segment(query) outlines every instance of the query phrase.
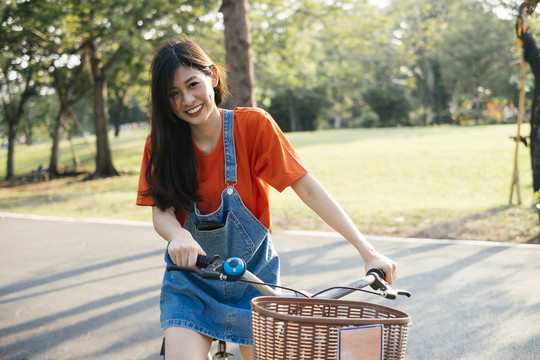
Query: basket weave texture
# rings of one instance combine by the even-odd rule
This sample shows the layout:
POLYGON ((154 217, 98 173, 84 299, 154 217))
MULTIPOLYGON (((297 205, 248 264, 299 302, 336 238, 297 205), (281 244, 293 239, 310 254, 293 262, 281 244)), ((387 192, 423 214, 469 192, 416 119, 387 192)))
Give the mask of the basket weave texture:
POLYGON ((253 325, 254 359, 263 360, 281 359, 285 360, 330 360, 337 359, 338 353, 338 338, 339 328, 383 324, 383 358, 387 360, 404 359, 409 325, 411 320, 408 314, 389 307, 365 302, 325 299, 274 297, 263 296, 255 298, 251 301, 253 325))

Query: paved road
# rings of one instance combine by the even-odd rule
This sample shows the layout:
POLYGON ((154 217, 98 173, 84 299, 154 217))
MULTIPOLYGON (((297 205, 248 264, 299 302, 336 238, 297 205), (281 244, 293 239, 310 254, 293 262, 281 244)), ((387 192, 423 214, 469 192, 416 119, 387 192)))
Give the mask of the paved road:
MULTIPOLYGON (((159 289, 163 268, 162 256, 164 245, 148 223, 77 221, 44 218, 24 219, 0 214, 0 359, 156 359, 162 337, 158 322, 159 289)), ((412 292, 414 297, 393 302, 360 294, 352 298, 378 302, 398 308, 411 314, 412 320, 406 359, 540 359, 540 246, 496 246, 488 243, 393 239, 370 237, 375 246, 400 264, 400 278, 397 285, 412 292)), ((277 233, 272 236, 283 261, 282 284, 314 291, 337 283, 346 283, 361 270, 355 253, 345 240, 330 234, 277 233)))

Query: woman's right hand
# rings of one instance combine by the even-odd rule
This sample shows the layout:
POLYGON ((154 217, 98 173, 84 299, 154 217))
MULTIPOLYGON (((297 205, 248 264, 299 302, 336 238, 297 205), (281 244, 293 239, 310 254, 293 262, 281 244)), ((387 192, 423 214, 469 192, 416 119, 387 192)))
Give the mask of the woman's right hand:
POLYGON ((198 255, 207 255, 204 251, 187 230, 183 229, 178 234, 173 237, 168 246, 168 253, 173 263, 179 266, 195 267, 198 255))
POLYGON ((168 253, 172 261, 175 265, 182 266, 195 267, 198 254, 207 255, 204 251, 192 236, 190 232, 183 228, 178 221, 173 208, 169 208, 165 210, 161 210, 154 206, 153 209, 153 224, 155 229, 163 238, 169 242, 168 249, 168 253))

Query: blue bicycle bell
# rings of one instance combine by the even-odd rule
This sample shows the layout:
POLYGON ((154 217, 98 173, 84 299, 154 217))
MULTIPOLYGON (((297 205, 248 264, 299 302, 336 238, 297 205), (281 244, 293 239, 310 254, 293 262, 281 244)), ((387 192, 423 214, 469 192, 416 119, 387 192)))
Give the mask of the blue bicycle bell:
POLYGON ((236 257, 233 257, 228 259, 224 262, 223 267, 224 273, 228 276, 238 278, 242 276, 245 273, 246 269, 246 265, 245 261, 240 258, 236 257))

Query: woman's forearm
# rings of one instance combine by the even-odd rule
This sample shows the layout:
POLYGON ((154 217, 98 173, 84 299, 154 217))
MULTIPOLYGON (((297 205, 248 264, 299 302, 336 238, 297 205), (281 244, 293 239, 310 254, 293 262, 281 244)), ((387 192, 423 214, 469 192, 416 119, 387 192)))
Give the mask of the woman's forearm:
POLYGON ((358 229, 347 214, 343 209, 317 180, 310 174, 310 173, 309 172, 290 186, 297 194, 302 201, 316 213, 319 217, 351 243, 357 249, 364 260, 367 261, 373 256, 375 250, 358 229))
POLYGON ((385 280, 391 285, 397 276, 397 265, 394 261, 379 253, 365 238, 342 208, 316 179, 309 173, 294 182, 291 186, 298 195, 302 201, 316 213, 329 225, 346 239, 357 249, 364 261, 366 271, 373 268, 381 269, 385 274, 385 280))
POLYGON ((153 224, 154 228, 159 235, 167 241, 169 242, 179 234, 186 231, 177 220, 172 207, 165 210, 161 210, 154 206, 152 210, 152 214, 153 224))

